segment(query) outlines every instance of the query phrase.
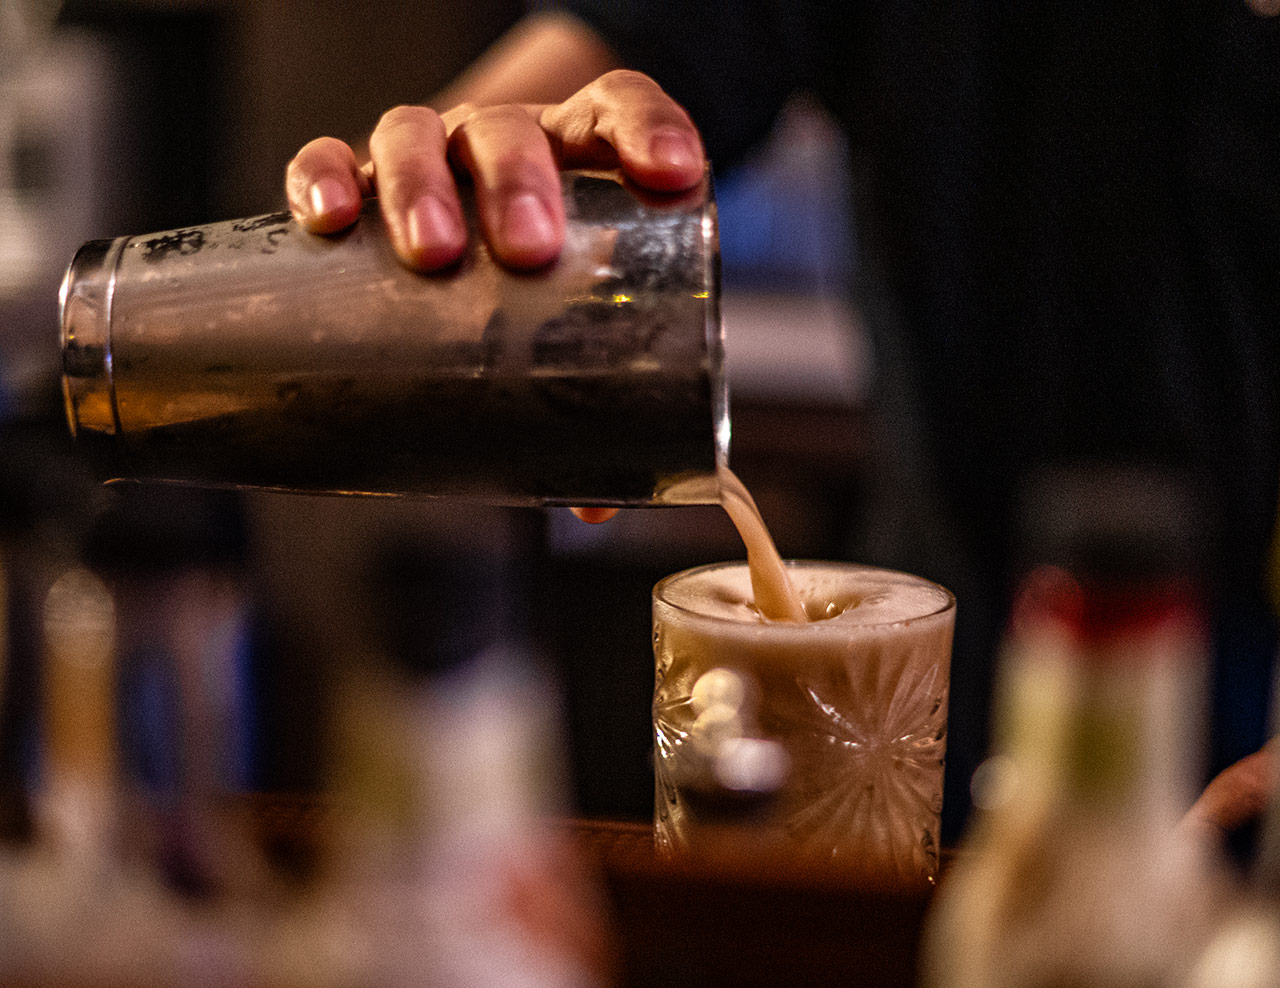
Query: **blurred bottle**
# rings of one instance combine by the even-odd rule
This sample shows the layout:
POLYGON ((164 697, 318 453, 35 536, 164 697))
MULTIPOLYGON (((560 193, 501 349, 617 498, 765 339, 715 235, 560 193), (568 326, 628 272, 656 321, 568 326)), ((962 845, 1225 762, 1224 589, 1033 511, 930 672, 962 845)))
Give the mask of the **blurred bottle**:
POLYGON ((49 592, 60 578, 79 567, 83 535, 95 509, 99 490, 88 471, 71 454, 70 445, 45 405, 33 398, 28 407, 0 409, 0 667, 0 841, 22 844, 33 837, 30 799, 40 762, 41 702, 43 686, 49 592))
POLYGON ((35 400, 30 406, 6 407, 0 417, 0 721, 0 982, 74 984, 91 966, 105 977, 142 983, 147 951, 135 923, 144 910, 141 891, 120 868, 115 852, 123 836, 117 825, 118 783, 114 706, 115 610, 109 589, 80 562, 81 541, 96 500, 90 478, 67 453, 66 442, 35 400))
MULTIPOLYGON (((52 875, 51 885, 79 897, 84 936, 63 935, 77 946, 78 965, 58 983, 209 986, 244 984, 248 977, 246 915, 273 892, 243 802, 247 768, 247 607, 240 567, 243 542, 232 495, 170 488, 130 486, 116 490, 85 540, 85 568, 74 570, 53 587, 46 611, 47 736, 51 770, 64 762, 80 777, 98 783, 71 807, 90 805, 100 833, 93 856, 101 878, 94 896, 81 895, 79 874, 52 875)), ((52 775, 47 789, 57 796, 52 775)))
POLYGON ((335 806, 339 817, 324 886, 274 941, 263 980, 272 984, 439 986, 443 988, 595 988, 611 982, 612 955, 602 896, 571 841, 564 787, 558 697, 516 629, 505 602, 511 599, 504 566, 488 559, 439 559, 412 549, 396 551, 372 584, 372 654, 352 662, 339 696, 335 806))
POLYGON ((1031 570, 1018 593, 1002 659, 993 757, 974 775, 976 823, 942 886, 929 920, 923 956, 923 982, 931 988, 1074 986, 1154 986, 1178 984, 1208 925, 1213 871, 1202 848, 1176 826, 1195 791, 1204 654, 1203 629, 1192 571, 1195 517, 1184 489, 1160 476, 1098 469, 1056 476, 1031 501, 1029 553, 1043 564, 1031 570))
POLYGON ((242 800, 253 767, 252 642, 243 562, 245 539, 235 494, 131 484, 114 491, 113 506, 99 520, 88 540, 88 560, 110 587, 115 610, 118 663, 111 696, 120 709, 118 746, 125 797, 122 808, 131 837, 129 851, 140 866, 153 869, 174 892, 195 899, 250 895, 262 877, 250 843, 242 800))
POLYGON ((181 957, 194 932, 189 918, 148 871, 133 867, 123 849, 133 837, 120 812, 122 794, 116 707, 116 608, 107 584, 83 567, 68 568, 50 587, 43 606, 42 773, 33 798, 33 832, 29 843, 4 861, 3 960, 6 983, 41 985, 204 985, 212 982, 184 963, 181 957))
POLYGON ((117 789, 113 703, 115 609, 106 586, 84 568, 69 568, 54 581, 37 612, 44 618, 36 640, 40 649, 42 737, 40 782, 32 796, 33 815, 31 840, 8 861, 4 889, 12 898, 6 905, 5 967, 13 978, 72 982, 84 978, 90 966, 116 974, 123 957, 95 948, 108 904, 118 905, 121 880, 112 851, 117 838, 115 808, 117 789))

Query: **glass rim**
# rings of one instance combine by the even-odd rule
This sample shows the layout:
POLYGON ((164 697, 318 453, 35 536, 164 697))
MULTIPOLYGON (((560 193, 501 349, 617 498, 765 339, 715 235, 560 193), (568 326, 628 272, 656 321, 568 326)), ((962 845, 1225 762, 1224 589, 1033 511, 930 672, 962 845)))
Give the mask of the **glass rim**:
MULTIPOLYGON (((956 609, 956 595, 943 585, 908 571, 848 561, 811 559, 784 559, 782 564, 790 570, 821 567, 847 571, 862 571, 907 577, 940 591, 946 596, 944 602, 934 610, 908 617, 860 623, 856 627, 869 629, 887 627, 943 615, 956 609)), ((730 569, 746 569, 748 561, 739 559, 703 564, 675 572, 660 579, 652 588, 651 595, 652 602, 697 619, 740 627, 748 623, 740 619, 711 614, 668 600, 663 594, 668 585, 707 571, 730 569)), ((798 622, 761 619, 760 626, 791 630, 813 627, 832 627, 829 620, 798 622)), ((854 627, 850 623, 840 627, 854 627)))

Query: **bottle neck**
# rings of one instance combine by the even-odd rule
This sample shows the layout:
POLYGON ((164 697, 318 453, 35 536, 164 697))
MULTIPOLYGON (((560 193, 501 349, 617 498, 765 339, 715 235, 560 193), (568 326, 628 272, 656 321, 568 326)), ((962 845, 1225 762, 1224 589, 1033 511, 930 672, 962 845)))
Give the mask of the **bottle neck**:
POLYGON ((1017 604, 1006 665, 1008 734, 1002 739, 1011 758, 1045 789, 1045 797, 1064 809, 1092 814, 1138 814, 1153 821, 1172 823, 1190 801, 1203 656, 1201 625, 1187 588, 1173 583, 1115 586, 1088 586, 1057 570, 1034 574, 1017 604))

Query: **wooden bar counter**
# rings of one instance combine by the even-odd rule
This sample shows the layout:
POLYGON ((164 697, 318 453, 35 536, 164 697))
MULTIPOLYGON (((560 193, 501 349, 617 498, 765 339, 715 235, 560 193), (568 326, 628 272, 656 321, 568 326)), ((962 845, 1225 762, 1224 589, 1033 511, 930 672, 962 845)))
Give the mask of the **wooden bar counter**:
POLYGON ((919 937, 933 888, 894 889, 814 870, 756 865, 748 867, 724 859, 668 863, 656 857, 651 827, 641 823, 586 820, 573 823, 573 831, 591 860, 598 862, 610 900, 621 945, 623 981, 626 988, 836 988, 911 988, 915 983, 919 937))

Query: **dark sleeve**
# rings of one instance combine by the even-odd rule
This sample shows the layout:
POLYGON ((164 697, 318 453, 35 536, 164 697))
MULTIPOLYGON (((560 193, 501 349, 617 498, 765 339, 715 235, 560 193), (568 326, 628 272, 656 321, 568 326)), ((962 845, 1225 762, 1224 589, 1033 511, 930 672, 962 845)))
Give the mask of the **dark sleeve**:
POLYGON ((796 90, 805 86, 820 58, 820 28, 811 5, 774 0, 558 0, 554 6, 568 10, 599 31, 627 66, 650 75, 689 112, 702 134, 711 160, 719 168, 726 167, 766 136, 784 101, 796 90))

